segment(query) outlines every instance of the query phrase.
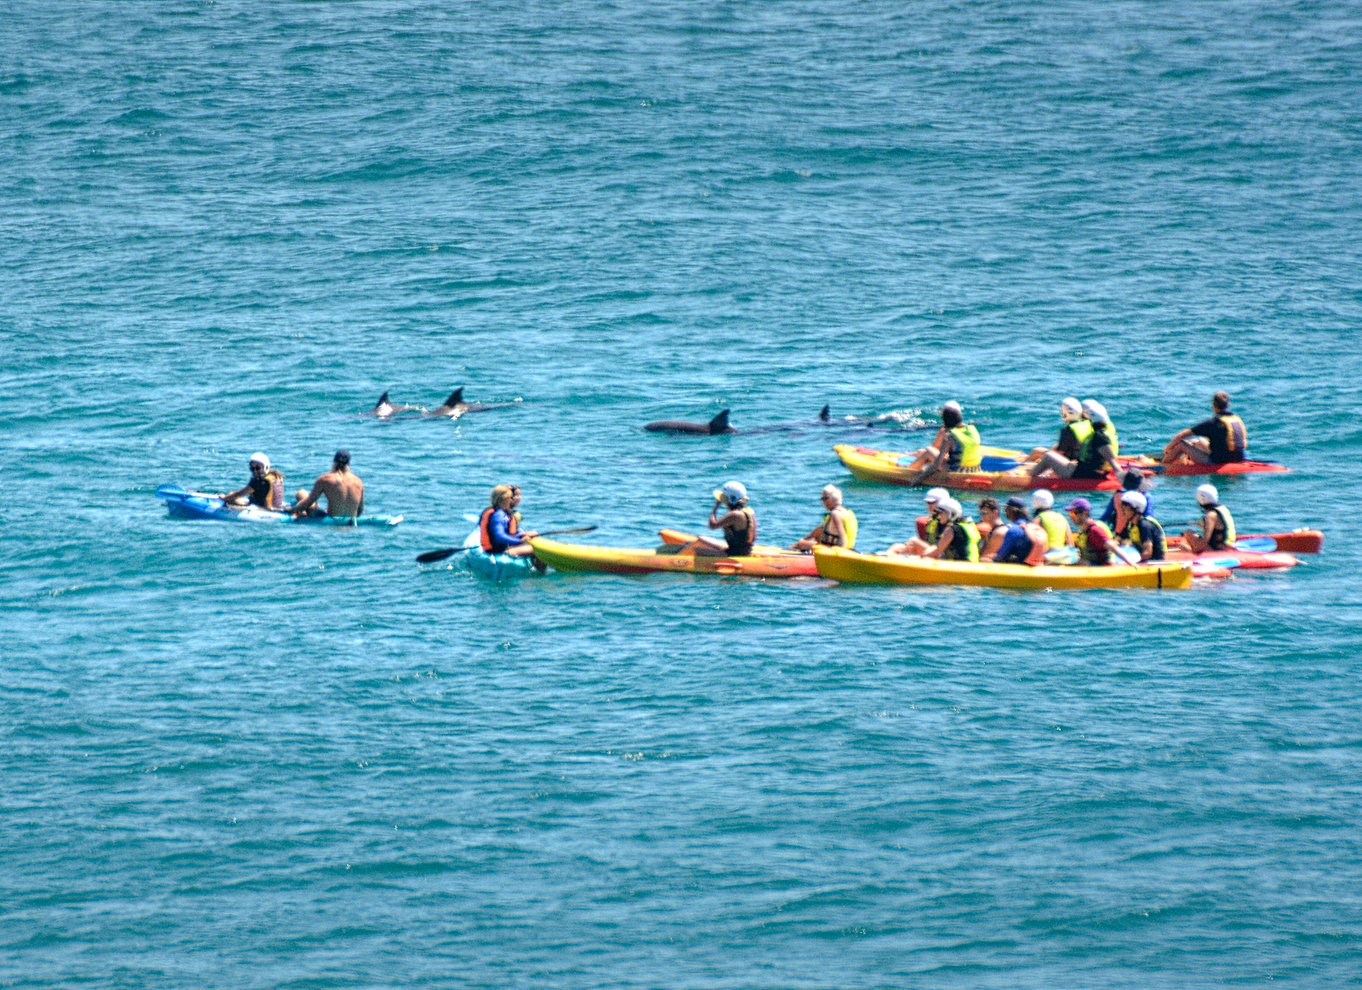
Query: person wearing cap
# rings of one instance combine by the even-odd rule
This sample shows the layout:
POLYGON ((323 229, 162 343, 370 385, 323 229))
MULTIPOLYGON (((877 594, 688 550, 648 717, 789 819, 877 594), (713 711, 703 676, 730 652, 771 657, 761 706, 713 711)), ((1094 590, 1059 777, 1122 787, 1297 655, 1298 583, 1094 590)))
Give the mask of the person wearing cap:
POLYGON ((999 526, 995 533, 1000 538, 995 541, 990 540, 989 551, 980 556, 982 560, 1000 563, 1014 563, 1021 564, 1030 562, 1036 537, 1045 544, 1044 530, 1040 529, 1038 533, 1033 531, 1024 500, 1019 495, 1007 498, 1004 508, 1007 523, 999 526))
POLYGON ((242 488, 230 493, 220 494, 216 496, 229 506, 251 505, 266 509, 283 509, 282 481, 285 475, 272 468, 269 458, 263 452, 255 452, 249 459, 250 478, 242 488))
POLYGON ((915 452, 912 461, 905 467, 919 474, 908 483, 916 484, 926 477, 940 470, 963 472, 977 472, 982 462, 982 449, 979 431, 972 423, 964 423, 962 410, 958 402, 950 401, 943 406, 941 412, 942 423, 932 444, 915 452))
POLYGON ((1047 489, 1039 489, 1032 492, 1031 501, 1034 522, 1043 528, 1046 538, 1047 549, 1052 550, 1074 545, 1074 538, 1068 517, 1054 508, 1054 495, 1047 489))
POLYGON ((750 506, 747 490, 741 482, 730 481, 714 492, 714 503, 707 522, 708 528, 721 530, 725 541, 724 546, 704 538, 692 546, 695 553, 710 556, 749 556, 757 539, 758 531, 756 513, 750 506))
POLYGON ((1233 549, 1237 536, 1235 522, 1229 509, 1220 503, 1218 491, 1214 485, 1208 483, 1197 487, 1196 498, 1204 514, 1201 534, 1188 528, 1182 535, 1188 549, 1195 553, 1233 549))
POLYGON ((1081 561, 1090 565, 1102 566, 1112 564, 1112 555, 1118 543, 1110 530, 1103 522, 1090 518, 1091 506, 1087 498, 1076 498, 1066 507, 1073 524, 1074 544, 1078 550, 1081 561))
POLYGON ((927 516, 916 517, 915 524, 917 535, 909 540, 891 545, 886 552, 893 554, 920 555, 929 547, 935 545, 939 537, 940 523, 935 508, 944 500, 950 498, 949 490, 941 487, 934 487, 927 492, 923 500, 927 510, 927 516))
POLYGON ((342 448, 334 454, 331 469, 317 478, 310 493, 298 492, 298 497, 290 512, 295 518, 307 515, 324 515, 336 518, 356 518, 363 514, 364 498, 364 486, 362 480, 350 470, 350 452, 342 448), (324 512, 317 504, 323 496, 327 500, 324 512))
POLYGON ((830 484, 823 488, 821 495, 825 513, 820 524, 804 538, 793 544, 790 549, 808 552, 816 545, 820 545, 853 549, 858 531, 858 522, 854 513, 843 505, 843 493, 837 486, 830 484))
POLYGON ((1154 499, 1147 487, 1148 482, 1143 472, 1136 468, 1128 468, 1122 476, 1122 490, 1113 494, 1099 519, 1115 532, 1119 532, 1124 528, 1128 514, 1120 502, 1120 496, 1126 492, 1140 492, 1145 496, 1147 504, 1146 515, 1153 515, 1154 499))
POLYGON ((1212 398, 1212 416, 1205 420, 1174 435, 1164 449, 1161 459, 1165 466, 1183 461, 1204 465, 1240 462, 1247 458, 1247 431, 1242 419, 1230 411, 1230 397, 1225 391, 1218 391, 1212 398))
POLYGON ((1118 461, 1119 447, 1116 431, 1104 406, 1090 398, 1082 403, 1083 411, 1091 425, 1091 433, 1082 443, 1076 457, 1070 458, 1053 450, 1046 452, 1038 463, 1031 470, 1031 477, 1040 477, 1049 472, 1064 478, 1101 479, 1109 470, 1115 475, 1120 476, 1122 469, 1118 461))
POLYGON ((1060 406, 1062 424, 1057 441, 1050 449, 1035 447, 1023 463, 1034 463, 1042 460, 1047 452, 1053 451, 1068 460, 1076 460, 1084 444, 1092 434, 1092 424, 1084 415, 1082 403, 1076 397, 1068 397, 1063 400, 1060 406))
POLYGON ((1141 561, 1163 561, 1166 554, 1166 540, 1163 526, 1149 513, 1146 495, 1138 491, 1126 490, 1118 496, 1126 511, 1122 525, 1114 531, 1120 541, 1128 544, 1138 550, 1141 561))
POLYGON ((520 514, 516 510, 520 496, 520 488, 507 484, 500 484, 491 489, 490 502, 479 516, 479 546, 486 552, 492 554, 504 554, 517 557, 533 556, 533 549, 528 541, 539 534, 535 531, 520 531, 520 514))

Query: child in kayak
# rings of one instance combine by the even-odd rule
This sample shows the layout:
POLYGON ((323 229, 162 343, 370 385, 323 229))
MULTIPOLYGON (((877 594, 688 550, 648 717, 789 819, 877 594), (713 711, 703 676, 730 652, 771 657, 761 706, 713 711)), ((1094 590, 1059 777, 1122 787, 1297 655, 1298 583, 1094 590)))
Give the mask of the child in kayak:
POLYGON ((269 459, 264 453, 258 452, 251 455, 249 462, 250 478, 242 488, 230 493, 217 495, 228 507, 237 507, 249 504, 263 509, 278 510, 283 509, 283 473, 272 468, 269 459))

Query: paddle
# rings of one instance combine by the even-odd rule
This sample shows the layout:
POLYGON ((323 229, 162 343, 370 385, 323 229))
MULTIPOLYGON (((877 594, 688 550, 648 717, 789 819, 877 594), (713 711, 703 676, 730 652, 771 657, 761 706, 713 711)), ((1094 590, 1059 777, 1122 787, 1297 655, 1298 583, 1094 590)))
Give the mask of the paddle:
MULTIPOLYGON (((477 545, 440 549, 419 554, 416 558, 418 563, 430 563, 445 559, 455 554, 477 548, 477 545)), ((587 533, 596 530, 598 525, 591 525, 583 527, 567 528, 540 532, 538 536, 546 536, 587 533)))

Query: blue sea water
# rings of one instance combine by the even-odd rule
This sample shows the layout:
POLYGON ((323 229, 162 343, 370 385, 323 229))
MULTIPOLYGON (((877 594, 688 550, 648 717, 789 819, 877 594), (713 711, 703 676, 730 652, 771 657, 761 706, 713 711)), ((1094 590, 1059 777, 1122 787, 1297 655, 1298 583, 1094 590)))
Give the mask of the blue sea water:
MULTIPOLYGON (((0 462, 0 987, 1335 987, 1362 983, 1362 600, 1355 529, 1362 307, 1362 13, 1325 2, 538 3, 126 3, 17 0, 0 32, 0 462), (1300 568, 1172 593, 1013 594, 982 589, 880 589, 794 583, 559 575, 498 587, 412 558, 461 540, 495 482, 522 484, 527 522, 540 528, 596 524, 599 544, 651 546, 659 526, 698 527, 723 480, 747 483, 767 538, 786 543, 813 528, 822 484, 843 483, 869 549, 910 532, 919 494, 851 481, 829 449, 842 440, 911 449, 943 400, 958 398, 990 442, 1027 447, 1052 441, 1062 396, 1101 397, 1130 449, 1156 449, 1224 388, 1249 424, 1253 452, 1296 469, 1221 486, 1243 529, 1325 528, 1326 552, 1300 568), (234 526, 170 520, 152 494, 158 484, 237 488, 257 448, 305 487, 340 445, 351 449, 374 511, 407 517, 396 530, 234 526), (811 420, 825 402, 838 417, 896 417, 873 434, 848 423, 712 438, 647 435, 643 422, 732 411, 739 428, 811 420), (363 418, 380 393, 433 407, 458 384, 475 400, 514 405, 454 422, 363 418)), ((1156 492, 1165 522, 1191 518, 1194 480, 1166 479, 1156 492)))

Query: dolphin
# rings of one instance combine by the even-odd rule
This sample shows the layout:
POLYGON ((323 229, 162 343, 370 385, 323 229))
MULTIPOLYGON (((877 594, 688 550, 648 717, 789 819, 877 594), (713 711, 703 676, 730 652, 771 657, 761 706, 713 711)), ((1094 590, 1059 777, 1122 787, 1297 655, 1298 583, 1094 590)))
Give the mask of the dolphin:
POLYGON ((732 434, 739 432, 729 425, 730 409, 724 409, 706 423, 680 420, 665 420, 648 423, 643 427, 645 431, 678 434, 694 434, 709 435, 732 434))
POLYGON ((463 395, 464 387, 460 386, 451 393, 441 406, 427 412, 428 416, 432 417, 456 419, 467 413, 472 413, 511 407, 515 403, 489 404, 471 403, 464 400, 463 395))
POLYGON ((385 391, 374 406, 370 414, 378 419, 385 419, 405 413, 426 413, 425 407, 390 403, 389 391, 385 391))

